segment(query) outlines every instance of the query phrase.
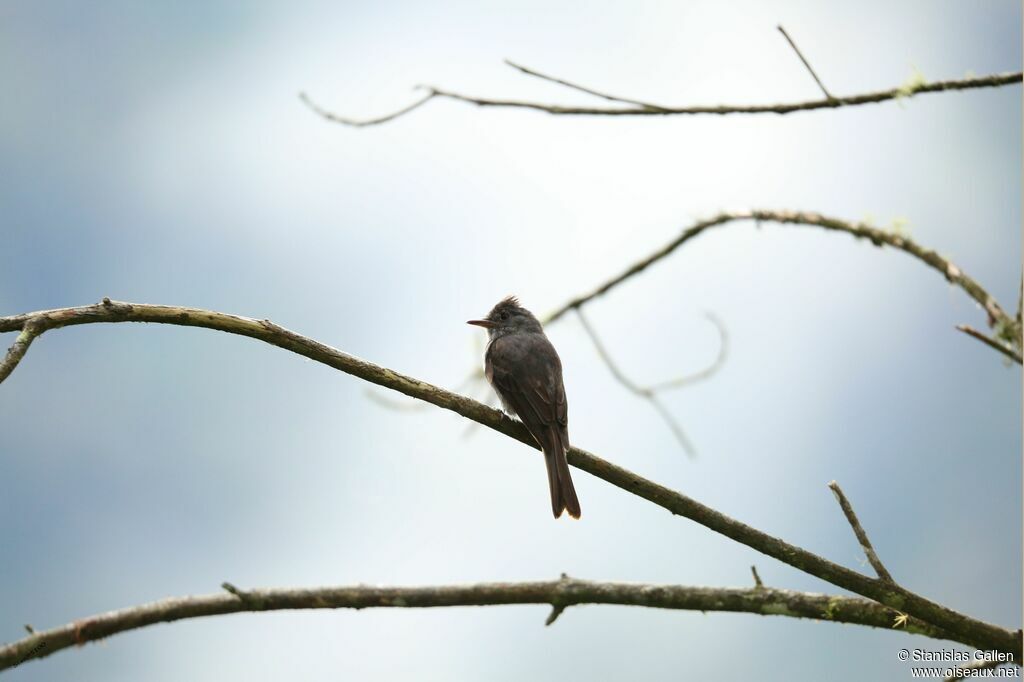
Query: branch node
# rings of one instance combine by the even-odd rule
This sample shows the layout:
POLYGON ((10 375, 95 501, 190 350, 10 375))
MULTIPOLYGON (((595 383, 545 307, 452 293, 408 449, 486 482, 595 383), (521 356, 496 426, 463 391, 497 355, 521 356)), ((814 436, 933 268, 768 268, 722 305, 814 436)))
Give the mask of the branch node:
POLYGON ((551 626, 560 616, 569 604, 565 602, 563 593, 571 582, 572 580, 567 573, 562 572, 559 579, 559 583, 556 589, 556 593, 552 598, 552 610, 545 622, 545 626, 551 626))
POLYGON ((36 631, 31 624, 26 624, 22 627, 30 634, 34 634, 37 632, 36 631))
POLYGON ((551 612, 545 621, 545 626, 549 626, 553 624, 564 611, 567 606, 561 605, 554 605, 551 612))
POLYGON ((14 370, 23 358, 34 340, 45 331, 45 316, 34 316, 25 321, 20 332, 0 363, 0 382, 4 381, 14 370))
POLYGON ((73 639, 75 645, 80 647, 84 645, 89 639, 84 631, 89 623, 88 619, 74 622, 73 639))
POLYGON ((247 594, 235 586, 231 583, 226 581, 221 584, 222 589, 226 591, 235 596, 242 601, 248 601, 249 597, 247 594))
POLYGON ((758 573, 757 569, 755 565, 751 565, 751 570, 755 584, 755 588, 764 588, 764 585, 758 573))
POLYGON ((280 332, 284 331, 284 328, 268 319, 263 319, 259 321, 260 325, 269 331, 274 332, 280 332))

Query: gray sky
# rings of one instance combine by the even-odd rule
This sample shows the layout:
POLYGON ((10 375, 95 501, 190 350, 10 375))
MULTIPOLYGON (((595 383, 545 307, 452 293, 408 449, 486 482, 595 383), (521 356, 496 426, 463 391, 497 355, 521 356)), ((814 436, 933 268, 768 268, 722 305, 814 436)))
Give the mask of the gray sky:
MULTIPOLYGON (((951 258, 1010 308, 1020 283, 1021 90, 1017 87, 918 97, 904 102, 786 116, 641 119, 568 118, 437 101, 387 126, 358 130, 326 124, 299 103, 300 89, 339 113, 371 117, 411 102, 417 82, 486 95, 590 103, 589 98, 513 73, 504 57, 607 91, 674 104, 774 102, 815 98, 818 90, 775 27, 783 23, 836 95, 893 87, 919 71, 932 80, 1020 69, 1020 3, 748 3, 288 3, 4 3, 0 13, 0 205, 4 210, 1 314, 95 302, 102 298, 196 306, 272 320, 363 358, 451 388, 480 363, 482 332, 464 324, 510 292, 542 314, 655 250, 695 219, 730 207, 811 210, 886 227, 905 219, 911 237, 951 258)), ((577 472, 583 521, 551 520, 541 458, 515 442, 436 409, 397 414, 367 399, 365 383, 266 345, 205 330, 98 324, 46 334, 0 391, 0 642, 19 639, 25 622, 41 628, 167 596, 215 592, 225 579, 243 587, 449 583, 558 577, 725 586, 748 586, 753 562, 768 585, 826 593, 837 589, 577 472)), ((659 418, 614 382, 572 315, 548 329, 564 361, 573 443, 853 569, 869 570, 825 483, 841 482, 891 572, 911 590, 1000 625, 1021 626, 1021 372, 952 327, 985 324, 980 310, 960 291, 908 256, 814 229, 741 224, 711 232, 586 309, 628 374, 642 383, 702 368, 716 355, 717 337, 702 312, 712 310, 729 328, 732 355, 716 378, 665 398, 700 452, 689 460, 659 418)), ((246 614, 148 628, 16 668, 10 680, 431 679, 822 679, 910 678, 897 650, 952 646, 895 632, 779 618, 602 607, 571 608, 549 629, 541 607, 246 614)))

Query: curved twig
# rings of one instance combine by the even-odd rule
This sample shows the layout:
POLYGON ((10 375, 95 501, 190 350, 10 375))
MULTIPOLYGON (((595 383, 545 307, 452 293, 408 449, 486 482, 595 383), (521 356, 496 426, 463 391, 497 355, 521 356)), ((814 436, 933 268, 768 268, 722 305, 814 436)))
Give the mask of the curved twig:
POLYGON ((648 386, 640 386, 630 379, 617 365, 604 343, 583 312, 582 306, 575 309, 582 326, 595 348, 598 354, 615 379, 628 390, 651 404, 673 433, 688 456, 692 457, 696 456, 696 450, 680 424, 658 397, 659 392, 678 388, 710 378, 721 368, 727 356, 728 343, 727 334, 721 322, 711 313, 706 314, 718 330, 720 338, 719 352, 714 362, 706 368, 696 373, 679 377, 648 386))
POLYGON ((299 92, 299 99, 314 112, 328 121, 354 127, 361 127, 377 125, 387 122, 404 115, 418 108, 437 95, 435 91, 428 89, 428 94, 411 104, 392 113, 376 118, 359 120, 340 116, 324 109, 311 100, 305 92, 299 92))
MULTIPOLYGON (((1020 661, 1022 650, 1020 633, 967 616, 896 585, 854 571, 731 518, 687 496, 649 480, 574 446, 568 453, 568 463, 624 490, 814 576, 948 631, 954 640, 979 648, 1009 652, 1020 661)), ((428 402, 466 417, 534 448, 539 447, 522 424, 480 403, 387 368, 378 366, 286 329, 272 322, 194 308, 119 302, 106 300, 96 305, 40 311, 0 318, 0 332, 22 330, 28 325, 37 325, 40 330, 91 323, 146 322, 208 328, 249 337, 280 347, 370 382, 428 402)))
POLYGON ((951 284, 960 288, 986 311, 990 325, 1006 330, 1006 334, 1012 338, 1020 338, 1021 325, 1016 319, 1006 313, 991 294, 954 264, 934 251, 918 244, 907 237, 860 222, 852 222, 811 212, 807 212, 754 209, 722 212, 707 219, 698 220, 667 244, 592 290, 565 303, 547 316, 546 322, 552 322, 607 292, 671 254, 680 247, 709 229, 735 222, 748 220, 781 224, 810 226, 848 234, 868 240, 877 246, 888 246, 909 254, 938 272, 951 284))
MULTIPOLYGON (((754 613, 855 624, 889 629, 894 611, 867 599, 759 587, 743 589, 599 582, 564 577, 555 581, 418 587, 381 587, 364 585, 307 589, 273 589, 241 590, 225 582, 225 593, 173 598, 89 617, 49 630, 38 632, 0 648, 0 671, 29 660, 43 658, 67 648, 158 623, 233 613, 302 609, 420 608, 525 604, 545 604, 553 606, 546 622, 549 626, 568 607, 587 604, 624 605, 663 609, 754 613)), ((947 632, 924 622, 910 621, 908 631, 937 639, 952 639, 947 632)))
POLYGON ((705 105, 682 107, 661 106, 600 92, 509 62, 514 67, 525 73, 609 100, 628 103, 627 107, 600 107, 570 106, 520 100, 486 98, 462 94, 433 86, 421 86, 428 90, 427 96, 391 114, 369 119, 359 119, 341 116, 317 105, 304 92, 300 96, 303 102, 315 112, 328 121, 356 127, 372 126, 396 119, 435 98, 445 98, 484 107, 527 109, 555 115, 640 116, 755 114, 773 113, 778 114, 856 106, 912 97, 918 94, 1007 86, 1020 83, 1024 74, 1019 72, 928 82, 913 81, 898 87, 856 95, 787 103, 752 105, 705 105))

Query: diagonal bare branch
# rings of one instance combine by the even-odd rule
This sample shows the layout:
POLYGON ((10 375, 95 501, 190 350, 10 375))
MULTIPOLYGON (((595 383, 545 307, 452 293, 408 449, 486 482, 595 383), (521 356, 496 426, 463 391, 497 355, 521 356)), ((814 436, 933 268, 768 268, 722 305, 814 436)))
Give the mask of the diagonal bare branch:
POLYGON ((785 38, 806 68, 826 98, 830 100, 835 99, 826 88, 808 61, 804 56, 793 40, 786 31, 782 25, 778 25, 777 29, 785 38))
POLYGON ((852 529, 868 560, 881 580, 892 583, 896 583, 891 575, 882 563, 847 498, 837 482, 833 480, 828 484, 852 529))
POLYGON ((3 382, 13 371, 24 357, 32 343, 44 330, 36 321, 31 321, 23 326, 19 334, 7 352, 2 362, 0 362, 0 382, 3 382))
MULTIPOLYGON (((570 464, 625 491, 807 573, 949 632, 951 637, 969 646, 1011 653, 1019 661, 1022 654, 1021 634, 968 616, 909 591, 901 586, 866 576, 731 518, 683 494, 653 482, 577 447, 572 447, 567 457, 570 464)), ((536 449, 537 445, 522 424, 483 404, 389 369, 355 357, 271 322, 195 308, 109 301, 94 305, 39 311, 0 318, 0 332, 19 331, 34 323, 41 331, 74 325, 102 323, 145 322, 206 328, 249 337, 290 351, 362 379, 457 413, 536 449)))
MULTIPOLYGON (((306 609, 419 608, 529 604, 553 606, 549 624, 569 607, 588 604, 635 606, 660 609, 752 613, 855 624, 888 629, 893 610, 863 598, 790 591, 761 587, 742 589, 598 582, 565 577, 554 581, 415 587, 379 587, 366 585, 304 589, 266 589, 242 590, 226 582, 223 586, 226 593, 173 598, 92 616, 52 629, 38 632, 0 648, 0 671, 30 660, 43 658, 67 648, 160 623, 232 613, 306 609)), ((912 620, 908 631, 938 639, 956 639, 947 632, 922 621, 912 620)))
POLYGON ((968 325, 962 324, 955 327, 958 330, 980 341, 991 348, 999 352, 1019 364, 1024 364, 1024 356, 1017 350, 1008 344, 987 335, 968 325))
POLYGON ((539 72, 506 59, 506 64, 525 74, 594 96, 610 101, 629 104, 656 111, 668 111, 665 107, 642 101, 612 95, 605 93, 539 72))
POLYGON ((672 414, 659 397, 655 394, 651 394, 649 401, 654 409, 668 426, 684 451, 691 458, 695 458, 697 453, 696 449, 692 442, 679 422, 672 414))

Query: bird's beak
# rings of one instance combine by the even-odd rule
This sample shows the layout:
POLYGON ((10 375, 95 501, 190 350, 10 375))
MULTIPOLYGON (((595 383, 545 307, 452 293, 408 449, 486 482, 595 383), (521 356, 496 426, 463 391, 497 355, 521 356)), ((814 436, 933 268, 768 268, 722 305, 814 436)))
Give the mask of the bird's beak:
POLYGON ((474 325, 490 329, 496 327, 496 323, 489 320, 480 319, 478 320, 471 320, 467 321, 467 324, 474 325))

